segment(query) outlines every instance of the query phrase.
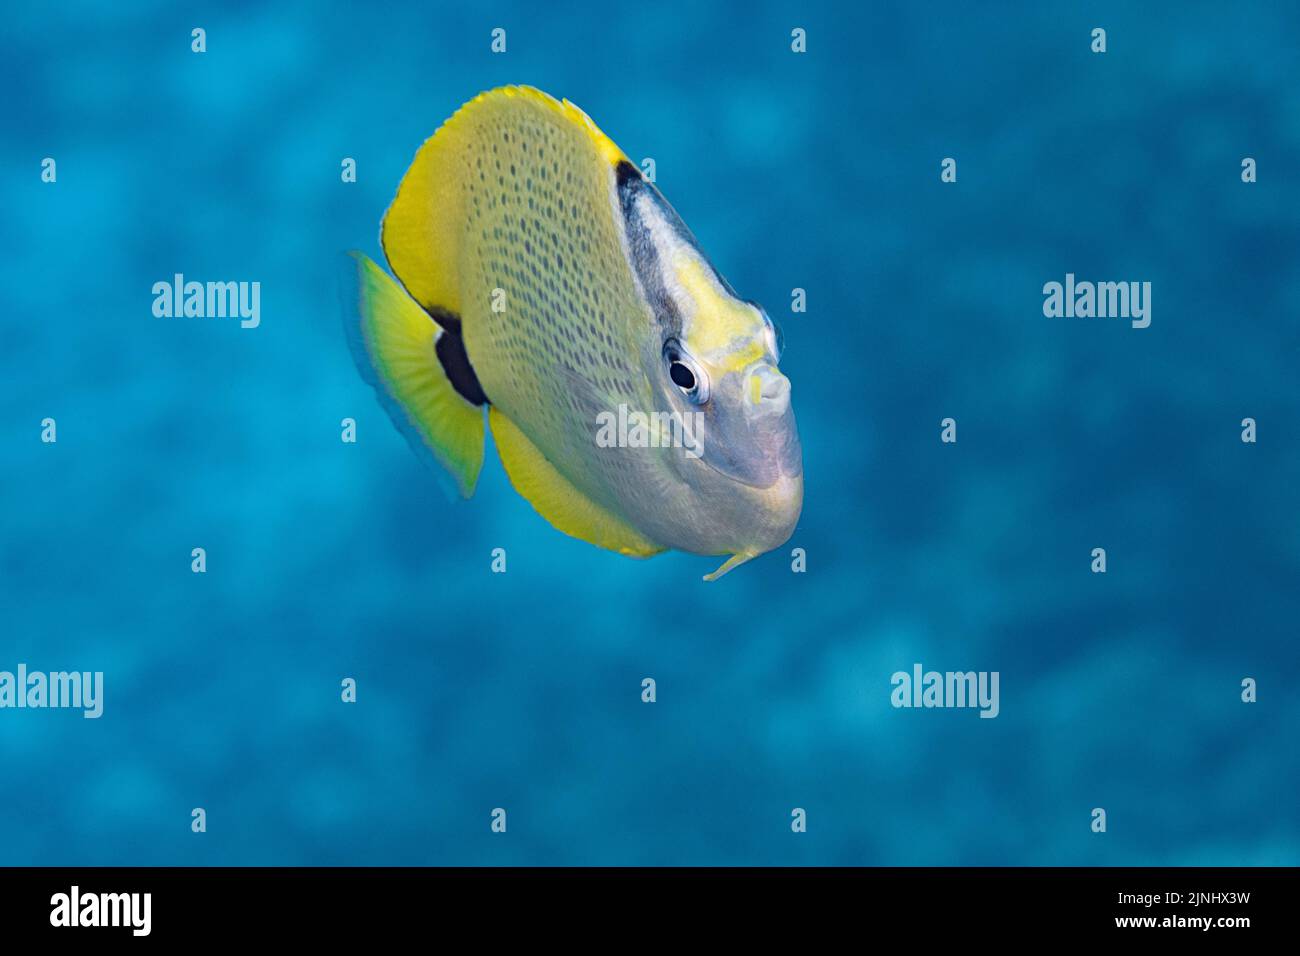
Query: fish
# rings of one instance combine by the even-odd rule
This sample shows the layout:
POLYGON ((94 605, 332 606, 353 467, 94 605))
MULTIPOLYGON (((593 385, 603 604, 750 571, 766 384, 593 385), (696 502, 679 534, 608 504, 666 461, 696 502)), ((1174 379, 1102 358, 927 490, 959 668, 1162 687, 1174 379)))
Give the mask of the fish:
POLYGON ((530 86, 505 86, 481 93, 460 107, 418 150, 381 222, 380 243, 392 276, 363 252, 351 252, 348 336, 360 372, 418 455, 450 476, 460 497, 474 495, 489 429, 512 487, 557 530, 607 550, 638 559, 671 550, 728 558, 704 580, 711 581, 789 540, 804 503, 802 453, 787 377, 780 371, 778 330, 762 307, 738 296, 658 189, 579 107, 530 86))

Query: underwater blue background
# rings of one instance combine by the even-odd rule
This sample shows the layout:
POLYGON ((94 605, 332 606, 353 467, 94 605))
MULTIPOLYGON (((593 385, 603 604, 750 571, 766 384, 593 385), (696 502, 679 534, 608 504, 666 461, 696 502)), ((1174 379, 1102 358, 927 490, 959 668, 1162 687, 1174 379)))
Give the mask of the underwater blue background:
POLYGON ((0 407, 0 668, 104 670, 105 713, 0 710, 0 864, 1299 864, 1300 594, 1300 8, 1279 3, 297 4, 15 6, 1 38, 4 330, 0 407), (341 330, 338 279, 347 248, 378 256, 377 224, 417 146, 465 99, 515 81, 577 102, 634 159, 655 158, 658 183, 724 275, 781 323, 805 454, 806 506, 791 543, 709 586, 699 580, 718 560, 674 553, 632 562, 558 534, 512 491, 492 451, 474 501, 449 503, 355 371, 341 330), (914 665, 1001 672, 1001 714, 891 708, 890 675, 914 665), (152 285, 173 276, 262 282, 261 325, 152 316, 152 285), (1043 317, 1043 282, 1079 279, 1151 281, 1152 323, 1043 317), (1092 548, 1107 548, 1109 573, 1089 573, 1092 548), (1108 53, 1089 52, 1092 27, 1108 29, 1108 53), (191 548, 207 548, 208 573, 190 573, 191 548), (492 808, 508 809, 508 833, 489 832, 492 808), (958 183, 940 183, 942 158, 958 159, 958 183), (957 444, 939 442, 943 417, 958 420, 957 444), (358 420, 358 444, 340 442, 342 418, 358 420), (206 28, 208 53, 190 53, 192 27, 206 28), (808 53, 790 52, 791 28, 807 29, 808 53), (1241 183, 1242 157, 1258 160, 1259 182, 1241 183), (342 157, 357 158, 358 182, 340 182, 342 157), (40 443, 44 417, 58 420, 58 444, 40 443), (1091 833, 1091 808, 1107 809, 1108 833, 1091 833), (1258 419, 1258 444, 1239 440, 1245 416, 1258 419), (807 313, 790 314, 792 288, 807 289, 807 313), (791 574, 790 548, 806 549, 807 573, 791 574), (507 54, 488 51, 495 26, 507 29, 507 54), (39 180, 44 156, 58 160, 57 184, 39 180), (207 809, 208 832, 191 833, 191 808, 207 809), (791 833, 793 807, 808 810, 808 833, 791 833), (1258 680, 1258 703, 1240 701, 1242 678, 1258 680), (358 703, 339 701, 346 676, 358 679, 358 703), (508 573, 489 573, 496 547, 508 550, 508 573), (645 676, 657 680, 657 703, 640 702, 645 676))

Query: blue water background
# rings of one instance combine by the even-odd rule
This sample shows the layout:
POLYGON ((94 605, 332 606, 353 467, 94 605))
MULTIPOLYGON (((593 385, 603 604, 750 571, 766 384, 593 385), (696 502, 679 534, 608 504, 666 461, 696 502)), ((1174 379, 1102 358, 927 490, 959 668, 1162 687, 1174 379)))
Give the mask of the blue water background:
POLYGON ((7 10, 1 49, 4 326, 0 384, 0 666, 104 671, 105 714, 0 710, 0 864, 1300 864, 1300 506, 1300 7, 1271 3, 288 4, 32 4, 7 10), (511 81, 529 83, 580 104, 632 158, 654 157, 660 186, 739 293, 763 303, 782 326, 805 455, 807 503, 790 545, 706 586, 716 560, 675 553, 634 563, 558 534, 513 492, 491 452, 475 500, 449 504, 355 372, 340 329, 337 280, 344 249, 378 255, 377 224, 416 147, 465 99, 511 81), (914 665, 1001 672, 1001 714, 891 708, 889 675, 914 665), (1065 277, 1152 282, 1152 324, 1043 318, 1041 286, 1065 277), (260 280, 263 323, 153 317, 151 286, 179 271, 196 280, 260 280), (957 419, 958 444, 940 444, 939 421, 957 419), (1092 548, 1108 549, 1108 573, 1089 573, 1092 548), (208 573, 190 573, 190 549, 207 548, 208 573), (1240 182, 1242 157, 1257 158, 1259 183, 1240 182), (344 416, 360 423, 356 446, 338 438, 344 416), (1108 53, 1089 52, 1094 26, 1108 29, 1108 53), (44 417, 58 419, 58 444, 39 442, 44 417), (808 572, 791 574, 789 548, 806 549, 808 572), (940 183, 942 158, 958 159, 958 183, 940 183), (358 183, 339 181, 343 156, 358 160, 358 183), (190 53, 192 27, 206 28, 208 53, 190 53), (790 52, 791 28, 807 29, 808 53, 790 52), (509 811, 505 836, 488 829, 494 807, 509 811), (39 181, 44 156, 57 158, 57 184, 39 181), (1258 680, 1258 703, 1240 702, 1242 678, 1258 680), (807 289, 807 313, 790 314, 792 288, 807 289), (1245 416, 1258 419, 1258 443, 1238 439, 1245 416), (1090 832, 1092 808, 1107 809, 1108 833, 1090 832), (191 833, 191 808, 207 809, 208 832, 191 833), (358 703, 339 701, 346 676, 358 679, 358 703), (507 28, 507 54, 488 50, 496 26, 507 28), (807 809, 808 833, 790 832, 794 807, 807 809), (507 574, 488 570, 496 547, 508 550, 507 574), (657 703, 640 702, 645 676, 657 680, 657 703))

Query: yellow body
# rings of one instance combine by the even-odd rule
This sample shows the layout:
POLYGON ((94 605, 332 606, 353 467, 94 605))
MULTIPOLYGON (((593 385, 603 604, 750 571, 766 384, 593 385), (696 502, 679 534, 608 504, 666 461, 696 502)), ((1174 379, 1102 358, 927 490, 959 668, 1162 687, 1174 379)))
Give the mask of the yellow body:
MULTIPOLYGON (((631 172, 626 156, 579 108, 527 87, 507 87, 482 94, 462 107, 420 148, 384 220, 381 244, 409 299, 394 287, 383 293, 383 270, 362 261, 362 343, 398 426, 422 440, 457 478, 462 495, 472 494, 482 452, 482 410, 449 386, 434 351, 442 335, 457 335, 487 402, 493 436, 515 488, 558 529, 626 555, 647 556, 669 547, 734 556, 724 569, 786 540, 802 498, 802 469, 787 465, 763 488, 736 481, 710 466, 708 450, 698 461, 674 448, 602 447, 593 439, 598 416, 619 409, 691 409, 663 374, 664 328, 669 328, 702 379, 712 375, 754 404, 788 387, 765 340, 767 321, 759 309, 734 297, 656 191, 631 172)), ((731 471, 774 473, 770 465, 748 461, 744 436, 728 434, 720 443, 731 471)), ((717 420, 752 426, 718 405, 717 420)), ((786 459, 798 435, 776 441, 786 459)))

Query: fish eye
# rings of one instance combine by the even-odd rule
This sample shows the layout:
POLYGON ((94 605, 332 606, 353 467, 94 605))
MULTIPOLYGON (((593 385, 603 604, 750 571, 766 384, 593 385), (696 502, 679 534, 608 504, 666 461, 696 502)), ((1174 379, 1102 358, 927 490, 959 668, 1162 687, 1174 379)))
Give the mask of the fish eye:
POLYGON ((678 341, 671 338, 664 346, 664 358, 667 363, 668 376, 691 403, 702 405, 707 402, 709 395, 707 378, 704 373, 692 359, 684 353, 678 341))

